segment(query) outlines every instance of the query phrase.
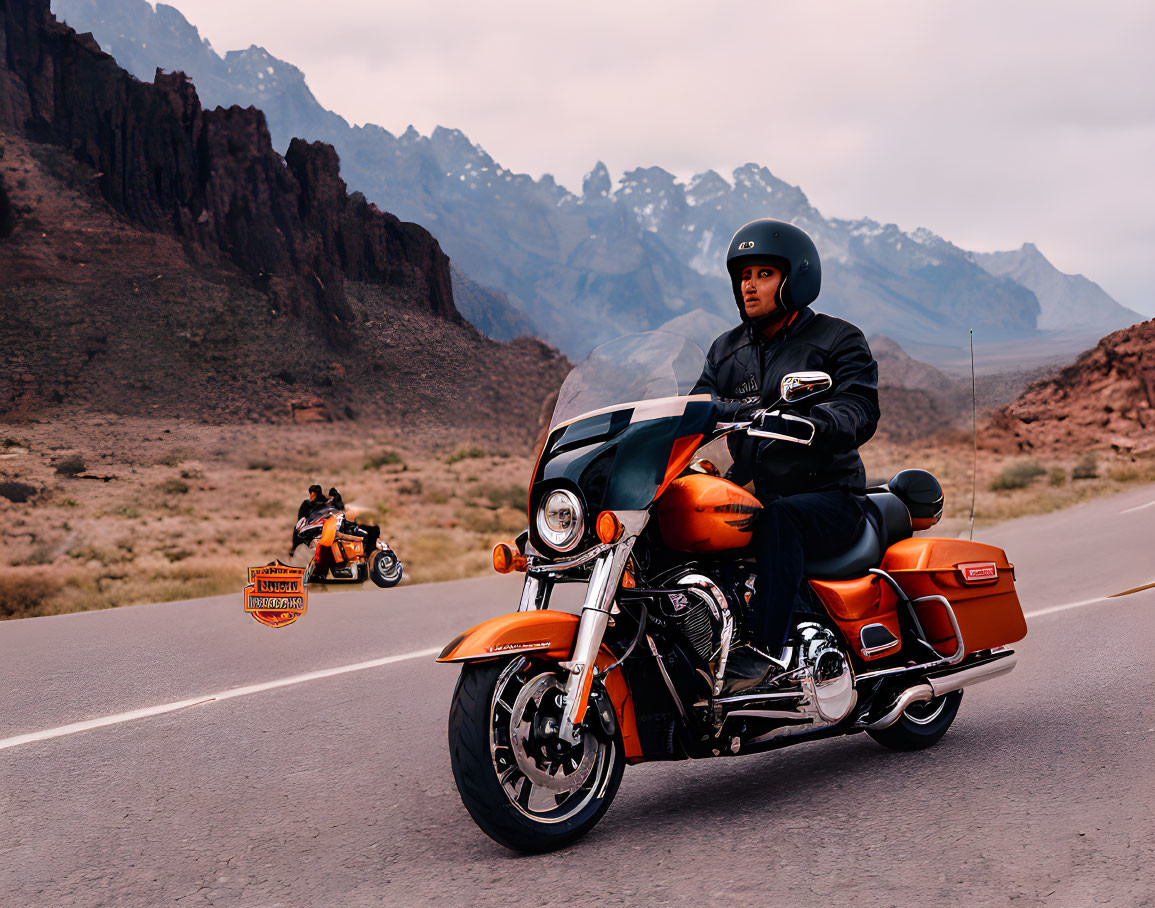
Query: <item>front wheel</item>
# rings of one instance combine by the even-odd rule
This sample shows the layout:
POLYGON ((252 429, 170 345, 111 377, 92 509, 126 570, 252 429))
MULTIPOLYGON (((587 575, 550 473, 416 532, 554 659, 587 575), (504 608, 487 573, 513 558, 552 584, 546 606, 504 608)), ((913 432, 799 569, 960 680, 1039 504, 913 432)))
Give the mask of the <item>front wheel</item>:
POLYGON ((963 691, 958 690, 924 702, 917 702, 910 705, 893 725, 884 729, 868 730, 868 734, 883 746, 895 751, 914 751, 930 747, 940 740, 954 721, 961 702, 963 691))
POLYGON ((586 729, 577 745, 570 745, 558 738, 563 684, 549 666, 519 657, 510 662, 467 663, 463 667, 451 705, 448 732, 452 770, 462 801, 478 826, 499 844, 517 851, 540 853, 564 847, 587 833, 604 815, 619 788, 625 763, 619 734, 608 740, 586 729))

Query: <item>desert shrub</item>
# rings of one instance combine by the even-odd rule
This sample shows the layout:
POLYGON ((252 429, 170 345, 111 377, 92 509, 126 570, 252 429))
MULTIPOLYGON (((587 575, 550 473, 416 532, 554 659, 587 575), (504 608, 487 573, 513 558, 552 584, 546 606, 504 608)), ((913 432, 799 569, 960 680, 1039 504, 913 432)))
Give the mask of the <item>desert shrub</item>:
POLYGON ((167 550, 162 554, 171 562, 177 562, 191 557, 193 553, 184 549, 167 550))
POLYGON ((416 478, 405 484, 398 485, 397 492, 404 495, 421 495, 423 491, 423 486, 420 479, 416 478))
POLYGON ((364 469, 378 469, 387 465, 398 465, 403 463, 401 456, 396 451, 390 450, 385 450, 379 454, 368 458, 365 462, 364 469))
POLYGON ((1098 474, 1097 458, 1093 452, 1087 452, 1078 462, 1075 466, 1072 472, 1072 479, 1076 480, 1097 478, 1098 474))
POLYGON ((191 451, 185 448, 174 448, 156 458, 155 463, 162 466, 176 467, 186 460, 191 459, 193 455, 191 451))
POLYGON ((70 497, 64 497, 55 502, 59 507, 68 508, 74 508, 79 507, 79 503, 74 499, 70 497))
POLYGON ((1065 469, 1061 467, 1055 467, 1050 470, 1049 475, 1049 484, 1052 486, 1061 486, 1065 484, 1067 480, 1067 474, 1065 469))
POLYGON ((1112 481, 1123 483, 1139 481, 1143 476, 1140 470, 1133 466, 1129 465, 1113 467, 1109 472, 1109 476, 1112 481))
POLYGON ((503 509, 495 511, 468 508, 457 511, 457 518, 460 525, 472 531, 488 537, 509 536, 517 533, 524 529, 526 524, 524 512, 519 512, 503 509))
POLYGON ((259 502, 257 506, 257 516, 263 518, 273 517, 281 515, 285 510, 285 506, 282 501, 267 501, 259 502))
POLYGON ((4 481, 0 483, 0 496, 14 503, 22 503, 26 502, 36 494, 37 490, 34 486, 18 481, 4 481))
POLYGON ((81 455, 77 454, 73 454, 65 457, 58 461, 55 468, 55 472, 59 475, 68 476, 75 476, 86 471, 87 467, 81 455))
POLYGON ((185 479, 203 479, 203 474, 200 470, 194 469, 182 470, 180 473, 180 478, 185 479))
POLYGON ((0 619, 29 617, 45 613, 46 607, 52 598, 63 587, 63 581, 49 573, 10 572, 0 575, 0 619))
POLYGON ((274 469, 274 464, 265 459, 256 459, 248 461, 247 469, 255 471, 270 471, 274 469))
POLYGON ((28 444, 21 440, 13 437, 4 437, 0 442, 0 447, 6 450, 12 448, 28 448, 28 444))
POLYGON ((515 484, 507 486, 497 486, 489 485, 472 490, 471 495, 484 500, 482 503, 492 509, 505 507, 524 512, 527 505, 527 491, 523 486, 515 484))
POLYGON ((11 562, 12 566, 26 565, 31 566, 35 566, 51 564, 55 559, 56 552, 54 547, 49 545, 42 545, 37 547, 24 559, 11 562))
POLYGON ((1006 467, 991 486, 992 491, 1014 490, 1026 487, 1036 478, 1048 472, 1038 461, 1027 460, 1025 461, 1018 461, 1006 467))
POLYGON ((185 482, 179 479, 171 478, 164 482, 158 487, 163 494, 187 494, 191 487, 185 482))
POLYGON ((466 459, 473 459, 485 457, 485 452, 476 446, 469 446, 460 448, 448 455, 445 462, 448 466, 466 459))
POLYGON ((139 509, 128 505, 123 505, 113 509, 107 513, 113 516, 123 517, 129 519, 137 519, 141 517, 141 513, 139 509))

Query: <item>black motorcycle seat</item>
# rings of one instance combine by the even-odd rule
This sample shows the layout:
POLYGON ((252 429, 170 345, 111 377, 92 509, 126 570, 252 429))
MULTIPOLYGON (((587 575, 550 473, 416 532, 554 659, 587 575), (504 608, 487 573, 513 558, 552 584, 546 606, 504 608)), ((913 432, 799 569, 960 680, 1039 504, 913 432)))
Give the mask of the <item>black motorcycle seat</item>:
POLYGON ((879 566, 886 548, 893 543, 912 535, 911 519, 906 506, 892 493, 885 491, 867 493, 865 509, 867 518, 862 531, 853 546, 845 552, 831 558, 815 561, 808 561, 805 568, 807 576, 814 579, 833 580, 846 580, 864 575, 868 570, 879 566))

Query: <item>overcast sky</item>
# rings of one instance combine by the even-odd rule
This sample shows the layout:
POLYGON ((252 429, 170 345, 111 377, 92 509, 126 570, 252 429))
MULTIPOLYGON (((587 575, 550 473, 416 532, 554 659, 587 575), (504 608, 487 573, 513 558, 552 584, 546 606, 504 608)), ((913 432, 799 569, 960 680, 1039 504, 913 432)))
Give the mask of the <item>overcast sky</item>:
POLYGON ((751 160, 803 189, 825 216, 893 221, 906 230, 926 226, 962 247, 989 252, 1035 242, 1060 270, 1086 274, 1124 305, 1155 315, 1155 4, 1152 0, 947 2, 935 0, 645 0, 467 3, 450 0, 325 0, 171 0, 220 52, 258 44, 302 69, 319 102, 357 124, 373 122, 399 134, 410 124, 426 135, 437 125, 459 128, 505 167, 537 176, 548 172, 572 190, 599 158, 616 179, 633 167, 658 165, 682 177, 711 168, 724 174, 751 160))

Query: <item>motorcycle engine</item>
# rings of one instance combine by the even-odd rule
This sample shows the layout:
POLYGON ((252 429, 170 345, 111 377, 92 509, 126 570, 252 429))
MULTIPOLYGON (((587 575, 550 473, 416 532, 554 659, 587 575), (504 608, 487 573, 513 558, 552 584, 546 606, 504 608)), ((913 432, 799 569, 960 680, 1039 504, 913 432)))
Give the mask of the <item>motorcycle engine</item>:
POLYGON ((714 580, 700 573, 688 573, 677 579, 674 584, 683 591, 669 594, 661 603, 662 615, 678 629, 699 662, 699 668, 711 685, 722 658, 736 640, 738 629, 725 592, 714 580))

